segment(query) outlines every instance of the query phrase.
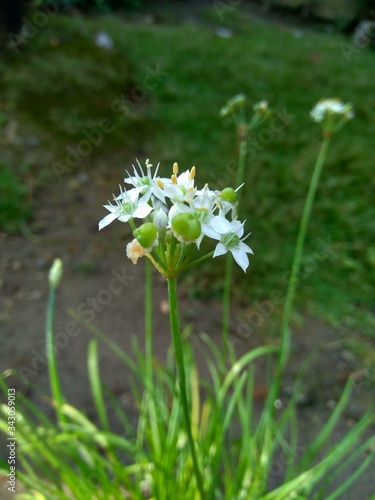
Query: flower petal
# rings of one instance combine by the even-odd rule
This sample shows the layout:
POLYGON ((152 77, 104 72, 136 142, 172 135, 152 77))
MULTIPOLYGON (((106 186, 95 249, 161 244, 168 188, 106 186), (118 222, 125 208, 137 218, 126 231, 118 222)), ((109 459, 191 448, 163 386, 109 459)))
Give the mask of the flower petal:
POLYGON ((247 253, 251 253, 253 255, 254 253, 252 249, 246 244, 242 241, 239 244, 239 248, 243 251, 247 253))
POLYGON ((99 223, 99 230, 103 229, 105 227, 111 223, 111 222, 117 218, 117 214, 115 213, 110 213, 102 219, 99 223))
POLYGON ((210 225, 214 230, 215 231, 220 234, 224 234, 230 232, 232 232, 232 225, 225 217, 219 216, 215 216, 210 219, 210 225))
POLYGON ((247 271, 246 270, 249 265, 249 260, 246 253, 239 248, 237 247, 232 247, 234 248, 230 248, 230 250, 234 258, 238 265, 242 268, 245 273, 247 271))
POLYGON ((213 258, 218 256, 226 254, 228 250, 227 249, 223 244, 219 242, 216 247, 213 256, 213 258))
POLYGON ((146 204, 141 204, 143 205, 139 205, 135 210, 132 215, 135 218, 143 218, 147 216, 153 209, 150 205, 146 204))

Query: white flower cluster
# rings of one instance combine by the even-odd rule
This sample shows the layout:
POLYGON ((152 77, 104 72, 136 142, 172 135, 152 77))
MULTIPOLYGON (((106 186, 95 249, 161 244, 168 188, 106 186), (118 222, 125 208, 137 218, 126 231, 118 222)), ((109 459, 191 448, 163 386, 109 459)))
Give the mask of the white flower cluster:
MULTIPOLYGON (((128 173, 125 183, 133 187, 124 191, 120 186, 120 194, 114 198, 114 202, 104 206, 110 213, 99 222, 99 231, 116 219, 122 222, 128 222, 133 226, 135 239, 127 247, 127 255, 135 263, 139 257, 148 254, 165 270, 169 268, 173 259, 166 247, 174 248, 181 243, 184 247, 194 243, 198 249, 205 236, 217 241, 213 256, 214 257, 230 252, 241 268, 245 271, 249 264, 248 253, 253 253, 250 247, 243 242, 244 223, 237 220, 236 208, 237 194, 233 188, 226 188, 221 191, 212 191, 205 185, 203 189, 198 189, 195 185, 195 166, 179 175, 178 164, 174 162, 172 178, 162 178, 157 175, 158 169, 152 174, 152 166, 148 159, 144 170, 138 162, 138 170, 133 166, 133 175, 128 173), (144 223, 136 229, 133 219, 143 219, 144 223)), ((181 247, 179 253, 181 259, 181 247)))
POLYGON ((343 118, 347 120, 354 118, 354 113, 352 109, 352 105, 349 103, 344 104, 343 102, 337 99, 322 99, 315 105, 310 114, 311 117, 315 122, 319 123, 327 118, 335 116, 343 118))

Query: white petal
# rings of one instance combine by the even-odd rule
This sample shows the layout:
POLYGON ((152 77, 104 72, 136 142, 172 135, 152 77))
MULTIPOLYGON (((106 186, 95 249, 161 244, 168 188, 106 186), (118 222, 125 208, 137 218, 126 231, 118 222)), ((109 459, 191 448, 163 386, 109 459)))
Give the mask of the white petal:
POLYGON ((114 205, 103 205, 108 211, 113 212, 117 212, 118 207, 114 205))
POLYGON ((132 202, 136 202, 138 198, 138 196, 141 191, 143 187, 142 186, 140 187, 136 187, 131 189, 124 192, 124 194, 127 199, 128 200, 132 202))
POLYGON ((178 175, 177 179, 177 183, 180 185, 184 186, 187 189, 189 186, 189 182, 191 181, 190 176, 190 171, 188 170, 178 175))
POLYGON ((243 225, 244 227, 244 224, 237 220, 233 220, 235 221, 232 221, 232 226, 231 231, 241 238, 241 237, 243 234, 244 230, 243 225))
POLYGON ((254 254, 252 250, 248 245, 241 241, 238 246, 239 246, 240 249, 245 252, 248 253, 254 254))
POLYGON ((120 217, 119 215, 118 220, 125 223, 128 222, 131 217, 131 215, 130 214, 126 214, 121 216, 120 217))
POLYGON ((245 273, 247 271, 246 270, 249 265, 249 260, 246 253, 240 249, 236 247, 230 249, 231 252, 234 258, 238 265, 242 268, 245 273))
POLYGON ((215 257, 226 254, 228 250, 227 249, 222 243, 218 243, 215 249, 213 257, 215 257))
POLYGON ((153 209, 150 205, 146 204, 141 204, 143 205, 139 205, 135 210, 132 215, 136 218, 143 218, 147 216, 153 209))
POLYGON ((208 237, 216 240, 220 240, 221 239, 221 235, 211 227, 209 223, 203 223, 202 226, 202 233, 208 237))
POLYGON ((117 214, 115 213, 111 213, 104 217, 99 223, 99 230, 103 229, 105 227, 111 223, 111 222, 117 218, 117 214))
POLYGON ((232 226, 230 222, 226 219, 224 217, 218 216, 214 216, 210 221, 210 226, 217 232, 221 234, 226 234, 224 233, 232 232, 232 226))
POLYGON ((204 236, 204 235, 203 231, 200 236, 199 236, 197 240, 195 240, 195 243, 198 249, 199 250, 201 242, 204 236))

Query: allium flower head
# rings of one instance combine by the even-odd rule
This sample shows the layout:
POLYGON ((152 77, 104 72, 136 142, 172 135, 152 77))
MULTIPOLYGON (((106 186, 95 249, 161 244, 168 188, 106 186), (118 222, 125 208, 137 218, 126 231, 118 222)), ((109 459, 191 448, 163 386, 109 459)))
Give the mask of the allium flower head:
POLYGON ((246 104, 246 96, 243 94, 239 94, 229 99, 225 106, 221 108, 220 113, 220 117, 225 117, 232 114, 237 110, 240 108, 244 107, 246 104))
POLYGON ((337 131, 348 121, 354 117, 354 114, 351 103, 344 103, 338 99, 321 99, 314 107, 310 113, 311 118, 316 122, 321 124, 324 131, 328 133, 332 133, 337 131))
POLYGON ((127 222, 131 225, 135 239, 128 244, 126 251, 128 257, 135 263, 140 257, 147 256, 159 271, 165 276, 175 275, 190 266, 192 260, 198 260, 231 252, 239 265, 245 271, 249 264, 247 253, 253 253, 241 238, 243 233, 243 223, 237 220, 236 208, 238 199, 237 191, 229 186, 221 191, 210 190, 207 184, 201 189, 197 189, 195 182, 196 171, 195 167, 180 173, 177 162, 173 164, 173 172, 170 178, 166 179, 157 176, 158 168, 151 174, 152 165, 146 160, 146 173, 139 163, 137 169, 133 168, 134 175, 129 174, 125 181, 131 188, 124 190, 120 186, 120 195, 114 198, 114 204, 104 205, 110 213, 99 222, 100 230, 116 219, 122 222, 127 222), (204 237, 217 241, 215 251, 197 259, 196 254, 204 237), (136 225, 135 219, 143 219, 141 224, 136 225))

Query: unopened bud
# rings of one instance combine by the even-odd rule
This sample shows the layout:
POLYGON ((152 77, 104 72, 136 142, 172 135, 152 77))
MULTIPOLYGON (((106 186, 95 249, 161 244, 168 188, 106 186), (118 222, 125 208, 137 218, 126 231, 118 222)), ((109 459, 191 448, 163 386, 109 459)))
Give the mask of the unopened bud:
POLYGON ((238 196, 235 190, 231 187, 227 187, 223 189, 221 193, 221 198, 225 201, 230 202, 228 203, 235 204, 238 200, 238 196))
POLYGON ((153 212, 153 221, 156 227, 159 234, 165 234, 168 223, 168 217, 164 210, 160 208, 159 210, 153 212))
POLYGON ((179 240, 188 243, 196 240, 201 234, 201 226, 200 222, 194 214, 183 212, 176 215, 172 220, 172 226, 174 233, 179 240))
POLYGON ((58 286, 61 280, 63 268, 63 265, 62 260, 57 258, 58 259, 55 259, 51 268, 49 272, 49 280, 50 286, 54 287, 58 286))
POLYGON ((138 228, 133 231, 133 235, 142 247, 146 249, 151 248, 154 244, 157 238, 157 229, 155 223, 144 223, 138 228))

